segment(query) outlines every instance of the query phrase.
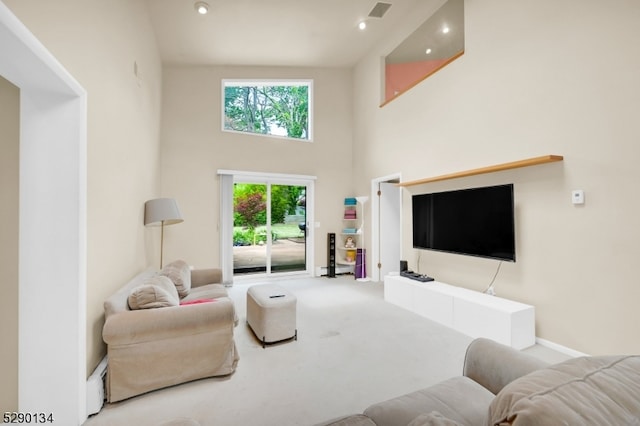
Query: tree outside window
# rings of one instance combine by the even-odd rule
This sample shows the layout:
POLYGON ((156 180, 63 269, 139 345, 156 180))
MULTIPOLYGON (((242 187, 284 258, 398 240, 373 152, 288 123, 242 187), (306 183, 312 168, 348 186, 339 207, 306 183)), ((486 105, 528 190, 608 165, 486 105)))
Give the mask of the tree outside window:
POLYGON ((312 81, 260 81, 238 80, 223 80, 224 106, 223 130, 256 134, 311 141, 311 109, 312 81))

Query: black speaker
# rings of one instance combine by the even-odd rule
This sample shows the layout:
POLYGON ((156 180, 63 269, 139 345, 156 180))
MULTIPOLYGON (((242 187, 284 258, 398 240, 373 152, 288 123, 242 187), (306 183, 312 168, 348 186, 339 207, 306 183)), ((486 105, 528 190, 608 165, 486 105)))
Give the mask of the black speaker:
POLYGON ((400 272, 404 272, 408 270, 408 265, 406 260, 400 260, 400 272))
POLYGON ((336 233, 328 233, 327 244, 327 277, 332 278, 336 277, 336 233))

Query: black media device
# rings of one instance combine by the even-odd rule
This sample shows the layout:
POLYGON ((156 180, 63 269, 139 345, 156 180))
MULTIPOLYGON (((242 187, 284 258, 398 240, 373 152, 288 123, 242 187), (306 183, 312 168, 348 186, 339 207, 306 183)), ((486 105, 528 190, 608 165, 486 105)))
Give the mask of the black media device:
POLYGON ((423 274, 416 273, 412 271, 405 271, 399 274, 403 277, 408 278, 422 282, 429 282, 434 281, 434 278, 428 276, 423 274))
POLYGON ((501 185, 425 194, 412 195, 412 203, 413 247, 416 248, 489 258, 505 261, 516 262, 515 245, 514 184, 501 185))
POLYGON ((406 260, 400 260, 400 272, 404 272, 408 270, 408 264, 406 260))
POLYGON ((336 233, 328 233, 327 236, 327 278, 336 278, 336 233))

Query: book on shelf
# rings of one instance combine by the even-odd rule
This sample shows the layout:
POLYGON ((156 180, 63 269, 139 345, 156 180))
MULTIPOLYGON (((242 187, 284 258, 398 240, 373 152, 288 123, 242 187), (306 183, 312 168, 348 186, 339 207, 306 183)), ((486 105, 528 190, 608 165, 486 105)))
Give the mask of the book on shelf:
POLYGON ((344 219, 357 219, 357 216, 355 210, 351 211, 347 210, 344 214, 344 219))
POLYGON ((344 205, 353 205, 353 206, 357 205, 357 201, 356 198, 352 197, 349 197, 344 199, 344 205))
POLYGON ((344 228, 343 230, 343 234, 355 234, 357 233, 357 229, 355 228, 344 228))

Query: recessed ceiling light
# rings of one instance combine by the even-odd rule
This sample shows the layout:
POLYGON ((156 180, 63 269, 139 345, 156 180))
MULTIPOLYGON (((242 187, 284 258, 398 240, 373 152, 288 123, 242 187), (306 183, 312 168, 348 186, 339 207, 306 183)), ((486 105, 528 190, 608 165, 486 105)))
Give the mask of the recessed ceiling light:
POLYGON ((427 48, 425 51, 425 52, 427 55, 431 53, 432 51, 432 49, 431 48, 427 48))
POLYGON ((448 26, 445 25, 442 29, 442 32, 445 34, 449 33, 450 30, 448 26))
POLYGON ((194 4, 195 9, 199 14, 203 15, 207 14, 209 9, 209 5, 205 2, 199 1, 194 4))
POLYGON ((366 21, 362 21, 358 24, 358 28, 361 30, 364 30, 366 27, 367 26, 366 21))

